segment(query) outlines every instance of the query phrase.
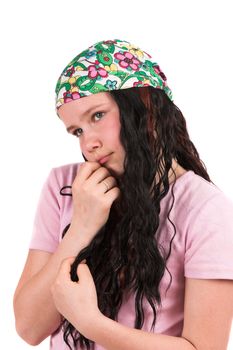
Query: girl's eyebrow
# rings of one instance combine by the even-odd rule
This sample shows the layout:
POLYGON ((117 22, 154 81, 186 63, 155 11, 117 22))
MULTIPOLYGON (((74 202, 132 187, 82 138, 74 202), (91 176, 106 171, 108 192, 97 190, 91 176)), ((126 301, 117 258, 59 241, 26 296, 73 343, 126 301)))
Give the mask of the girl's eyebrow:
MULTIPOLYGON (((86 115, 91 113, 92 111, 101 107, 102 108, 106 107, 106 104, 101 103, 101 104, 93 106, 84 111, 81 115, 80 118, 82 118, 86 115)), ((71 130, 77 128, 77 126, 75 125, 70 125, 70 126, 66 128, 66 129, 69 134, 71 130)))
POLYGON ((74 129, 78 127, 74 125, 72 125, 67 128, 66 129, 69 134, 73 128, 74 129))

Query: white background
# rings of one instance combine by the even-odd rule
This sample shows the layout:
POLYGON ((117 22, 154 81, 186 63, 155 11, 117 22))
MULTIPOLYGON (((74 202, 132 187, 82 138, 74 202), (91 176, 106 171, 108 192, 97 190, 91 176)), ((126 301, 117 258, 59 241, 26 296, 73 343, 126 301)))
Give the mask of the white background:
MULTIPOLYGON (((29 0, 13 1, 8 0, 1 5, 0 14, 1 51, 0 76, 0 107, 1 121, 0 128, 1 172, 1 245, 0 262, 1 274, 0 321, 1 343, 6 343, 5 348, 19 350, 32 348, 18 337, 15 330, 12 303, 13 293, 25 261, 33 223, 34 214, 41 187, 52 167, 81 160, 77 141, 66 133, 64 127, 54 112, 54 90, 57 79, 65 65, 79 52, 99 40, 122 39, 138 45, 153 56, 167 75, 169 85, 174 93, 175 102, 186 117, 189 133, 207 167, 212 180, 233 200, 232 169, 232 150, 233 146, 232 127, 232 87, 233 67, 232 35, 233 31, 231 1, 146 1, 90 1, 29 0)), ((37 349, 49 349, 47 339, 37 349)), ((233 350, 233 339, 228 347, 233 350)))

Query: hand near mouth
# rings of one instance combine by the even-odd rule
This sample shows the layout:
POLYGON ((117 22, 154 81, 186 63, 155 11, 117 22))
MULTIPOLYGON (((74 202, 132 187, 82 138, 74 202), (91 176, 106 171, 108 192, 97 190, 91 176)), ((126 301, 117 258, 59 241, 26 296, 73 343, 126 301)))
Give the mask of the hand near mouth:
MULTIPOLYGON (((75 226, 75 231, 81 233, 85 232, 86 237, 90 242, 95 235, 106 222, 108 219, 110 209, 114 201, 119 197, 120 191, 117 185, 116 179, 110 174, 109 170, 102 166, 97 162, 88 162, 90 161, 80 164, 79 166, 77 174, 72 186, 73 210, 73 214, 71 224, 71 226, 75 226)), ((108 156, 100 159, 100 160, 104 161, 108 156)))

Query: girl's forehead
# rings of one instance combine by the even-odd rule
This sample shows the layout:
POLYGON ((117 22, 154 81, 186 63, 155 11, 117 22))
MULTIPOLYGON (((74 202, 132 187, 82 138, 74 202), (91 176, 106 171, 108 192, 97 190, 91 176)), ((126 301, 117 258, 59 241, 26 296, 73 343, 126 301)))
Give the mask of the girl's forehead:
POLYGON ((62 118, 65 114, 74 112, 79 115, 81 116, 89 113, 93 110, 100 108, 117 106, 116 103, 112 97, 109 93, 98 93, 100 94, 91 95, 84 98, 71 101, 59 107, 58 112, 59 116, 62 118))

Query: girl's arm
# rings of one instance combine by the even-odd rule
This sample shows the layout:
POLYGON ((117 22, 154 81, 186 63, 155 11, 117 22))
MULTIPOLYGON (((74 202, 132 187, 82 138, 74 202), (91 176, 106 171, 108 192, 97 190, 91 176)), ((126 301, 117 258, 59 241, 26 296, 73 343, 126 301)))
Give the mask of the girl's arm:
MULTIPOLYGON (((16 323, 16 328, 20 336, 30 344, 34 345, 38 344, 57 329, 61 323, 61 317, 55 306, 52 298, 50 289, 56 276, 62 260, 70 256, 77 256, 84 247, 88 246, 99 230, 107 221, 112 203, 119 197, 120 191, 115 180, 105 168, 101 167, 99 163, 95 162, 87 162, 80 165, 76 176, 72 186, 72 195, 73 213, 70 227, 62 241, 54 254, 44 252, 36 250, 30 250, 28 257, 23 273, 16 290, 14 297, 14 307, 16 323), (107 192, 103 180, 108 184, 109 189, 107 192)), ((43 216, 45 221, 50 213, 45 212, 43 216)), ((53 182, 48 186, 53 188, 53 182)), ((48 200, 52 200, 49 196, 48 200)))
POLYGON ((96 329, 90 330, 90 334, 94 340, 108 350, 142 350, 140 349, 152 350, 226 350, 231 327, 233 312, 233 281, 219 280, 201 280, 187 279, 186 286, 184 325, 183 331, 181 337, 176 337, 149 333, 123 326, 118 323, 107 318, 102 315, 96 323, 96 329))
MULTIPOLYGON (((57 329, 61 323, 61 317, 54 304, 50 290, 52 284, 57 274, 61 261, 71 255, 76 256, 83 248, 89 244, 89 243, 77 236, 76 231, 71 228, 67 233, 54 254, 37 250, 30 250, 27 259, 23 272, 14 295, 14 306, 16 329, 19 335, 27 342, 32 345, 37 345, 43 340, 57 329)), ((82 229, 79 230, 83 233, 82 229)))
POLYGON ((85 336, 103 347, 107 350, 172 350, 226 350, 231 327, 233 312, 233 281, 227 280, 214 280, 186 279, 185 290, 184 325, 181 337, 176 337, 167 335, 151 333, 140 330, 133 329, 120 324, 104 316, 98 308, 95 286, 89 269, 86 264, 80 264, 77 271, 79 278, 79 283, 71 282, 69 273, 73 258, 64 260, 52 289, 53 299, 59 311, 85 336))

